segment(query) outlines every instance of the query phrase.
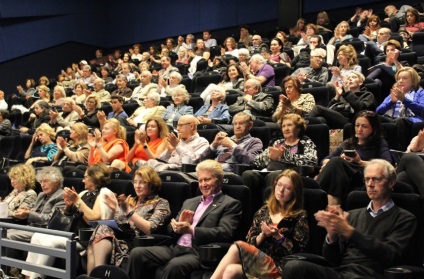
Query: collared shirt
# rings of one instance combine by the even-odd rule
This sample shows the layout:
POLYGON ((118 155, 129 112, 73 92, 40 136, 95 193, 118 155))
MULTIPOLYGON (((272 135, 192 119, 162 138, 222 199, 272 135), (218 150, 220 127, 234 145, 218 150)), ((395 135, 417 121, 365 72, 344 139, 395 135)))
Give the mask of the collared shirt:
POLYGON ((252 138, 250 134, 248 134, 240 138, 237 142, 235 135, 229 138, 234 142, 235 142, 237 146, 231 149, 224 147, 221 145, 216 148, 216 149, 211 145, 210 146, 211 150, 215 151, 215 149, 217 151, 217 155, 216 160, 221 163, 222 166, 225 171, 232 171, 231 167, 230 166, 231 163, 237 163, 234 159, 233 154, 232 154, 234 150, 236 147, 245 148, 245 146, 249 143, 252 138))
MULTIPOLYGON (((219 191, 218 193, 210 195, 211 196, 206 197, 206 200, 202 195, 200 199, 200 202, 197 208, 193 217, 193 221, 191 225, 194 229, 196 227, 200 219, 203 215, 207 209, 213 202, 215 198, 216 197, 222 193, 222 191, 219 191)), ((188 247, 192 247, 192 239, 194 236, 194 232, 193 230, 193 235, 189 234, 185 234, 180 237, 177 242, 178 245, 188 247)))
POLYGON ((367 211, 369 211, 369 212, 372 217, 376 217, 380 215, 384 212, 388 211, 390 209, 395 205, 392 199, 388 203, 381 207, 378 211, 374 211, 372 207, 372 201, 370 201, 369 205, 367 207, 367 211))
POLYGON ((189 157, 193 162, 197 160, 200 156, 209 146, 209 142, 205 138, 201 137, 200 137, 198 133, 187 139, 181 139, 180 142, 175 149, 170 155, 166 149, 159 157, 159 159, 166 161, 170 164, 176 164, 177 166, 181 166, 183 157, 189 157))

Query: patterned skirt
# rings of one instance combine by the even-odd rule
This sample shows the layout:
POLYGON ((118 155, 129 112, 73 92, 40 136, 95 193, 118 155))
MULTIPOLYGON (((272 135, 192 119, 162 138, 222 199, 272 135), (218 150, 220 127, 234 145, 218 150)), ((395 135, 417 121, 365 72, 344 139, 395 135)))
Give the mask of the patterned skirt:
POLYGON ((254 246, 242 241, 237 241, 235 243, 239 251, 239 255, 244 274, 248 278, 273 279, 281 279, 282 277, 279 269, 275 264, 273 259, 254 246))
POLYGON ((100 241, 104 239, 110 239, 112 246, 111 256, 109 264, 117 266, 120 266, 123 260, 129 256, 129 252, 130 248, 127 242, 123 240, 120 240, 115 237, 115 234, 113 229, 105 225, 98 225, 95 229, 89 241, 89 245, 96 245, 100 241))

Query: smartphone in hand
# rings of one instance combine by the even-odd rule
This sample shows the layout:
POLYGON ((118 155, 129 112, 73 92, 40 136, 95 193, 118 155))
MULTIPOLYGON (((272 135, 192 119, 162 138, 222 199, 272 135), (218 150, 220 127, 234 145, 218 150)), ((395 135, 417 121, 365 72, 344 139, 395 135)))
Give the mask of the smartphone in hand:
POLYGON ((348 157, 355 158, 356 156, 356 151, 354 150, 344 150, 344 152, 342 153, 346 154, 344 155, 348 157))

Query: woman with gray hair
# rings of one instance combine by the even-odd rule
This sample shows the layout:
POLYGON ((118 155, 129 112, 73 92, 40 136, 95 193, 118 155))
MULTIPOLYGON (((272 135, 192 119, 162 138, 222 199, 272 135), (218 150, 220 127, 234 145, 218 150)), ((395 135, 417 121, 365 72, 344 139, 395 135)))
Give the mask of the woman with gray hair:
POLYGON ((186 115, 192 115, 193 113, 193 107, 187 105, 189 100, 190 96, 186 89, 184 88, 176 88, 173 92, 172 96, 173 104, 171 104, 167 107, 163 116, 163 118, 168 125, 174 126, 173 123, 178 121, 181 116, 186 115))
POLYGON ((74 109, 75 105, 75 101, 72 97, 67 97, 66 99, 65 97, 62 106, 62 112, 59 112, 55 110, 51 110, 50 113, 50 121, 49 125, 54 128, 55 128, 57 132, 63 129, 69 130, 72 125, 79 119, 79 116, 76 110, 74 109))
POLYGON ((216 85, 210 90, 211 100, 211 104, 206 104, 201 107, 195 114, 195 115, 200 123, 211 123, 213 119, 218 121, 227 123, 232 119, 228 111, 228 106, 221 103, 225 100, 226 94, 223 87, 216 85))
POLYGON ((116 75, 116 84, 118 88, 111 93, 111 96, 115 96, 116 95, 121 96, 127 99, 131 97, 132 93, 132 91, 131 89, 127 87, 128 80, 125 75, 121 74, 120 73, 117 77, 116 75))
POLYGON ((144 106, 140 107, 129 117, 127 119, 129 126, 138 127, 138 124, 145 124, 150 117, 156 116, 162 118, 162 117, 166 109, 162 106, 159 106, 160 101, 160 97, 159 93, 155 92, 151 92, 146 95, 144 102, 144 106))
POLYGON ((178 88, 184 89, 185 90, 186 89, 185 85, 181 84, 180 83, 182 79, 182 75, 178 72, 175 71, 170 73, 169 78, 168 80, 160 79, 159 80, 158 85, 159 85, 158 89, 158 93, 160 93, 161 97, 172 96, 174 91, 178 88))
POLYGON ((22 133, 26 133, 33 134, 38 127, 43 123, 48 123, 50 120, 50 116, 49 114, 50 108, 49 104, 45 101, 41 100, 38 100, 38 101, 34 103, 34 108, 33 113, 30 114, 29 119, 26 123, 25 122, 19 130, 22 133))

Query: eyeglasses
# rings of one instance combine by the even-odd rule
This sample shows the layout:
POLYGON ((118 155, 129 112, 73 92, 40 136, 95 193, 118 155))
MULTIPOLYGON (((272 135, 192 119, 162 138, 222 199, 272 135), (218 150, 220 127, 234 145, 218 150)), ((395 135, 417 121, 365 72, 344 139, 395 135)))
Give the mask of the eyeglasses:
POLYGON ((89 100, 85 102, 88 104, 94 104, 95 102, 96 101, 89 100))
POLYGON ((371 180, 374 183, 378 183, 382 182, 385 177, 383 176, 379 177, 364 177, 364 181, 366 184, 370 182, 371 180))
POLYGON ((190 123, 182 123, 180 124, 181 123, 177 124, 177 127, 183 127, 181 126, 192 124, 190 123))
POLYGON ((319 56, 313 56, 317 59, 325 60, 324 59, 326 58, 319 56))

